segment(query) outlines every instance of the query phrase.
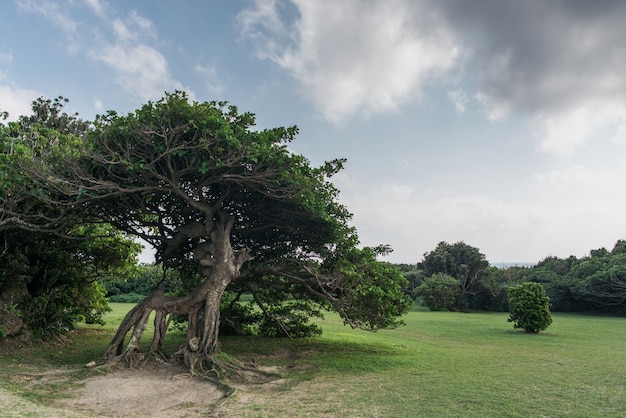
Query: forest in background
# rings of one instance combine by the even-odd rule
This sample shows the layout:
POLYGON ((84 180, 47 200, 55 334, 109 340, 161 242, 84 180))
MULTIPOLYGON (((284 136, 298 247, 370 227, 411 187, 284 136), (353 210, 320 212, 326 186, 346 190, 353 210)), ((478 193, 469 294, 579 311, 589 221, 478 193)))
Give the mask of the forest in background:
POLYGON ((453 244, 442 242, 432 251, 425 254, 423 260, 415 265, 407 264, 397 265, 409 283, 409 291, 420 302, 434 310, 454 310, 508 311, 507 289, 511 286, 528 281, 542 283, 550 299, 552 310, 558 312, 583 312, 609 314, 626 314, 626 241, 619 239, 610 251, 605 248, 591 250, 587 256, 562 258, 549 256, 532 266, 511 266, 504 268, 491 266, 479 249, 461 242, 453 244))

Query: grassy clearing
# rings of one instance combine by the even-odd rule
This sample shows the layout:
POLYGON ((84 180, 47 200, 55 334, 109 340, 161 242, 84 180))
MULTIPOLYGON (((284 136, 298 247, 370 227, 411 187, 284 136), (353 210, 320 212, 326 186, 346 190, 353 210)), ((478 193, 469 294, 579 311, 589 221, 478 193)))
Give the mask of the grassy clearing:
POLYGON ((395 330, 370 333, 346 329, 336 317, 326 318, 323 337, 304 341, 253 341, 242 345, 240 339, 224 341, 224 350, 237 351, 243 356, 289 349, 298 354, 297 359, 283 360, 296 365, 288 376, 300 382, 282 402, 280 394, 247 406, 250 416, 292 415, 347 416, 567 416, 626 416, 626 319, 556 314, 552 327, 536 336, 514 331, 511 324, 506 322, 507 314, 482 313, 478 314, 416 312, 407 315, 405 327, 395 330))
MULTIPOLYGON (((297 340, 232 337, 222 338, 223 352, 244 359, 255 358, 260 366, 278 366, 286 380, 283 384, 248 386, 217 410, 220 416, 354 416, 399 417, 430 416, 626 416, 626 318, 554 314, 554 321, 547 331, 534 335, 516 331, 506 322, 507 314, 481 313, 472 314, 413 311, 405 319, 407 326, 398 329, 373 333, 348 329, 335 315, 329 315, 323 323, 324 335, 317 338, 297 340)), ((107 318, 109 324, 103 328, 83 327, 72 334, 70 345, 49 345, 2 353, 0 360, 0 387, 44 405, 56 396, 63 396, 63 388, 76 383, 86 372, 83 365, 101 355, 120 321, 132 305, 114 304, 114 310, 107 318), (47 370, 61 371, 68 377, 58 383, 59 387, 20 381, 20 377, 42 373, 47 370)))

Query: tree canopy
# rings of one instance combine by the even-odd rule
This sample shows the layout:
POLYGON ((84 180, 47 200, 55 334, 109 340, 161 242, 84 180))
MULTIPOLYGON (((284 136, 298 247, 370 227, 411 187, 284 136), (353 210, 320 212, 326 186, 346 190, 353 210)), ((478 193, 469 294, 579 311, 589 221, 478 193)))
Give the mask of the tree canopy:
MULTIPOLYGON (((254 130, 255 117, 223 102, 190 102, 184 93, 176 91, 125 116, 112 111, 96 118, 89 130, 71 135, 54 160, 39 159, 36 164, 22 164, 19 169, 40 193, 37 197, 42 205, 54 208, 65 216, 106 223, 127 234, 141 238, 154 246, 158 262, 178 272, 185 294, 165 295, 163 288, 158 288, 126 316, 105 355, 107 361, 132 360, 151 312, 156 311, 155 335, 149 351, 156 353, 162 347, 170 317, 174 315, 187 315, 187 343, 179 353, 191 369, 200 370, 213 366, 220 321, 220 304, 226 291, 230 295, 252 294, 266 318, 290 336, 290 323, 281 312, 287 307, 302 309, 302 303, 336 310, 350 326, 373 330, 399 325, 398 317, 407 311, 411 301, 402 291, 406 283, 399 270, 389 264, 378 262, 376 256, 389 250, 385 247, 359 249, 356 231, 349 224, 351 215, 338 201, 338 191, 328 179, 343 168, 344 160, 337 159, 314 168, 307 159, 290 151, 287 146, 297 133, 296 127, 254 130), (132 330, 131 339, 125 344, 125 336, 132 330)), ((30 223, 46 225, 45 220, 33 218, 30 223)))
MULTIPOLYGON (((0 323, 15 322, 17 318, 38 336, 54 335, 72 327, 74 322, 83 319, 89 322, 98 322, 108 307, 104 292, 98 281, 105 277, 123 278, 135 262, 140 247, 121 232, 106 224, 92 222, 77 211, 66 211, 67 201, 53 191, 38 186, 29 174, 33 168, 47 166, 60 168, 64 149, 87 132, 90 124, 62 111, 66 99, 58 98, 54 100, 40 99, 33 102, 33 114, 0 126, 0 303, 11 308, 2 311, 0 323)), ((22 328, 13 326, 10 333, 18 333, 22 328)))
POLYGON ((487 271, 489 264, 484 255, 478 249, 463 242, 459 242, 452 244, 445 242, 440 242, 434 250, 425 254, 423 259, 418 266, 422 271, 425 278, 438 273, 444 274, 454 278, 458 281, 459 289, 459 294, 455 306, 457 310, 467 310, 469 305, 469 296, 475 293, 482 274, 487 271))
MULTIPOLYGON (((550 300, 552 311, 571 312, 598 312, 612 314, 624 314, 626 310, 626 241, 619 239, 611 250, 604 248, 590 250, 588 255, 579 258, 572 256, 561 258, 550 256, 531 266, 490 267, 480 270, 483 266, 488 264, 478 249, 463 243, 452 244, 441 243, 432 251, 426 253, 422 262, 418 263, 415 270, 404 274, 411 280, 410 287, 423 303, 429 296, 436 296, 428 285, 422 286, 432 274, 458 274, 458 267, 460 258, 458 254, 474 254, 466 259, 476 261, 478 275, 460 276, 476 278, 459 284, 457 298, 461 295, 466 282, 472 286, 467 287, 465 308, 476 310, 505 312, 509 311, 507 289, 524 282, 536 282, 543 286, 550 300), (468 251, 457 251, 457 256, 453 255, 454 251, 449 251, 454 245, 468 251)), ((455 304, 452 309, 463 309, 461 305, 455 304)), ((464 267, 459 271, 470 271, 470 267, 464 267)))

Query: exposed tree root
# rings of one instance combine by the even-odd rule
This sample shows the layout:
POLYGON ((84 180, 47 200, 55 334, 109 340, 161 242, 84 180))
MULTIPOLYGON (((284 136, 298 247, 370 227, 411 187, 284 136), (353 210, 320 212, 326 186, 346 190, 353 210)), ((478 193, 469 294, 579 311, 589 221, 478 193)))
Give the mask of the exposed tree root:
POLYGON ((102 359, 95 365, 98 369, 111 370, 120 367, 136 368, 140 369, 153 365, 158 367, 166 364, 171 365, 177 363, 186 367, 191 375, 210 382, 223 392, 226 398, 232 396, 236 390, 232 384, 259 384, 268 382, 282 378, 279 374, 265 371, 254 366, 222 353, 214 355, 199 355, 195 352, 193 356, 186 355, 182 349, 168 358, 162 352, 157 355, 144 353, 137 351, 106 360, 102 359), (190 360, 192 364, 187 364, 190 360))

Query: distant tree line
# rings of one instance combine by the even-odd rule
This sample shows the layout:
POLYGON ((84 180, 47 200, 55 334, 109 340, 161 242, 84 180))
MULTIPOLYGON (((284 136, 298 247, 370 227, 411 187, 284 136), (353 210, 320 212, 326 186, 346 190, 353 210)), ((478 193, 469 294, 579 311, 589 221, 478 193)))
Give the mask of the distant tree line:
POLYGON ((508 312, 507 291, 509 287, 526 282, 540 283, 544 287, 551 304, 552 311, 569 312, 588 312, 622 315, 626 313, 626 241, 620 239, 610 251, 604 248, 590 251, 589 255, 579 258, 572 256, 567 258, 547 257, 535 265, 526 267, 516 266, 501 268, 491 266, 479 249, 462 242, 451 244, 441 241, 434 250, 427 252, 417 265, 401 264, 397 265, 409 283, 409 291, 417 301, 433 310, 469 311, 473 310, 508 312))

